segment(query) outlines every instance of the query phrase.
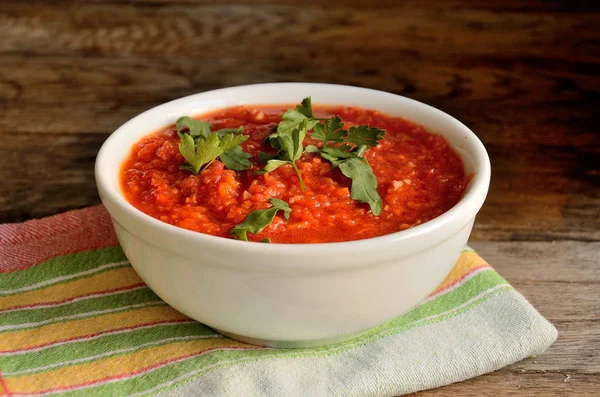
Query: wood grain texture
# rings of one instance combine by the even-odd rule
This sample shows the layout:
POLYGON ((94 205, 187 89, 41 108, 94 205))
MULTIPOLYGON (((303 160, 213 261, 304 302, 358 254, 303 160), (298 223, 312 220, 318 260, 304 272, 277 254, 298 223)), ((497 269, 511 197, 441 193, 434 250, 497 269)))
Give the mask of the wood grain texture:
POLYGON ((165 101, 214 88, 251 83, 285 81, 313 81, 364 86, 400 94, 431 104, 457 117, 476 132, 489 150, 493 169, 490 194, 475 223, 471 244, 546 317, 559 328, 559 340, 544 354, 479 378, 417 394, 437 396, 511 395, 542 396, 597 395, 600 387, 600 142, 597 115, 600 109, 600 2, 547 0, 515 1, 469 0, 407 1, 314 1, 195 1, 191 0, 67 1, 4 1, 0 8, 0 222, 17 222, 99 203, 93 175, 94 156, 108 135, 131 117, 165 101))
MULTIPOLYGON (((148 108, 177 97, 224 86, 271 81, 314 81, 361 85, 402 94, 427 102, 455 115, 476 131, 489 149, 494 171, 490 195, 472 234, 475 239, 514 240, 546 240, 560 238, 595 241, 600 240, 599 143, 592 115, 598 104, 600 77, 594 73, 597 59, 595 27, 600 18, 577 10, 561 13, 552 8, 538 13, 518 11, 506 4, 500 13, 496 7, 458 8, 456 1, 448 6, 418 6, 418 2, 359 9, 350 2, 325 9, 317 3, 301 8, 289 2, 261 6, 156 2, 123 5, 101 2, 86 4, 65 2, 51 7, 40 3, 36 6, 19 2, 0 4, 0 75, 0 131, 28 134, 108 134, 131 117, 148 108), (365 46, 364 39, 376 36, 365 46)), ((47 215, 66 209, 62 195, 46 197, 35 203, 17 183, 4 189, 15 192, 14 203, 2 216, 2 221, 17 221, 47 215)), ((83 205, 98 203, 91 173, 83 205)), ((61 186, 81 193, 81 185, 62 181, 61 186)), ((10 175, 28 172, 10 169, 10 175)), ((92 160, 81 167, 92 168, 92 160)))
POLYGON ((518 373, 532 371, 583 373, 600 377, 600 310, 598 310, 600 299, 600 243, 591 243, 571 241, 543 242, 506 242, 472 241, 470 245, 475 249, 508 281, 531 302, 536 309, 556 326, 559 332, 558 340, 546 353, 535 358, 526 360, 509 367, 508 370, 518 373))
POLYGON ((410 395, 415 397, 462 396, 483 396, 487 397, 508 396, 535 396, 539 397, 556 396, 597 396, 600 385, 600 379, 594 375, 581 374, 564 371, 555 371, 511 372, 507 368, 499 371, 459 383, 410 395))

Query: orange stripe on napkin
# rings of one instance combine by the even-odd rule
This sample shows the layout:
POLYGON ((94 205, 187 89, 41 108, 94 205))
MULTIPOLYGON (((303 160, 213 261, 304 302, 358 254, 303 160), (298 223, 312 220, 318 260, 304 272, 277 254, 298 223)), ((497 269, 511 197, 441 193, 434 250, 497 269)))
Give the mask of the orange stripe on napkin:
POLYGON ((141 374, 150 370, 157 368, 219 348, 243 348, 260 349, 260 347, 252 346, 239 342, 224 338, 222 339, 208 339, 168 344, 125 355, 121 355, 94 362, 65 367, 52 371, 7 378, 5 380, 9 389, 14 393, 29 393, 53 391, 83 387, 113 379, 124 379, 141 374))
POLYGON ((32 307, 39 306, 46 304, 53 304, 66 302, 89 295, 121 291, 128 289, 145 285, 134 270, 130 267, 111 270, 89 277, 68 282, 68 287, 63 283, 40 289, 0 298, 0 311, 18 308, 32 307))
POLYGON ((484 268, 491 268, 488 264, 482 261, 481 257, 474 252, 466 251, 461 254, 459 259, 451 271, 443 281, 430 296, 438 293, 448 288, 467 277, 471 274, 484 268))
POLYGON ((94 317, 45 325, 35 328, 2 333, 0 340, 0 353, 6 354, 33 349, 58 343, 72 341, 113 331, 130 329, 147 325, 164 322, 183 321, 193 321, 186 316, 167 306, 152 306, 139 309, 110 314, 106 314, 94 317))

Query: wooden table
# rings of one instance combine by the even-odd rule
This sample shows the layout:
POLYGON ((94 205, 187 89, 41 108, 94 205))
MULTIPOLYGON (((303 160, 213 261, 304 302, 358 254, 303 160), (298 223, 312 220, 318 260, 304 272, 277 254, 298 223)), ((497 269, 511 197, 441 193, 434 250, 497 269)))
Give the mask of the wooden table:
POLYGON ((425 395, 570 395, 600 394, 600 138, 593 114, 600 112, 600 6, 594 1, 378 1, 305 1, 242 1, 233 6, 222 0, 201 4, 190 1, 128 1, 48 2, 3 0, 0 7, 0 222, 17 222, 99 203, 93 176, 93 163, 99 147, 109 134, 128 119, 146 109, 175 98, 215 88, 250 83, 284 81, 328 82, 369 87, 404 95, 438 107, 462 120, 479 135, 491 155, 493 170, 491 190, 473 231, 471 244, 560 330, 559 339, 546 353, 485 376, 420 394, 425 395))

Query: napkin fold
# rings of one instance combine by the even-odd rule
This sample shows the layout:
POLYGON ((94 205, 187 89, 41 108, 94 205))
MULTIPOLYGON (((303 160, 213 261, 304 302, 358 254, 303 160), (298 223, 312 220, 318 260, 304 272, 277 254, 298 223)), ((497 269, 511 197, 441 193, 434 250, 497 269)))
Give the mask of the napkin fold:
POLYGON ((252 346, 226 338, 169 307, 148 288, 132 269, 118 244, 108 215, 102 205, 25 223, 0 225, 0 392, 8 396, 49 395, 87 396, 91 395, 232 396, 264 395, 269 396, 392 396, 450 384, 498 369, 532 355, 540 354, 555 341, 558 331, 472 249, 466 248, 446 280, 415 309, 384 324, 354 340, 328 347, 287 350, 252 346))

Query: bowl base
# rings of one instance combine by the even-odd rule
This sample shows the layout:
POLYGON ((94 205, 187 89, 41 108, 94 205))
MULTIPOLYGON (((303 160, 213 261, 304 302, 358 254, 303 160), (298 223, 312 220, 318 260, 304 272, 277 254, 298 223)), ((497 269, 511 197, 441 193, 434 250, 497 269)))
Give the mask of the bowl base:
POLYGON ((227 332, 214 328, 213 329, 217 332, 226 337, 246 343, 254 345, 276 348, 292 349, 293 348, 307 348, 320 347, 330 345, 332 345, 354 339, 368 332, 368 330, 346 335, 333 337, 316 339, 287 341, 277 340, 269 340, 254 338, 227 332))

